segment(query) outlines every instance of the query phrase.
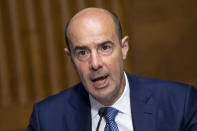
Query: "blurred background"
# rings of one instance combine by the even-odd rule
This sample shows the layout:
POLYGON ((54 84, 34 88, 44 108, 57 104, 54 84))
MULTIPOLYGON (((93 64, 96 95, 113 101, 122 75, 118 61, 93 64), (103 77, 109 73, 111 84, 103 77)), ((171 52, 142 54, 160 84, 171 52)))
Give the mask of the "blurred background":
POLYGON ((101 7, 113 11, 119 16, 123 29, 124 34, 130 36, 130 49, 128 57, 125 63, 126 71, 135 75, 158 78, 187 83, 197 86, 197 13, 197 0, 106 0, 0 0, 0 131, 25 131, 27 126, 32 109, 33 103, 40 101, 50 95, 55 94, 73 85, 79 81, 69 59, 64 52, 65 43, 64 38, 64 30, 66 22, 78 11, 86 7, 101 7))

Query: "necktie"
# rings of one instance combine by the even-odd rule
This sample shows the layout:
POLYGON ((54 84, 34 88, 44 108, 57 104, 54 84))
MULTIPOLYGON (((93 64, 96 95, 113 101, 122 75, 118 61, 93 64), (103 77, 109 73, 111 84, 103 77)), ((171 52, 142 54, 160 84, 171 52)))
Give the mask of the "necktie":
POLYGON ((112 107, 107 107, 107 114, 105 116, 106 123, 104 131, 119 131, 118 128, 118 127, 115 121, 115 116, 117 115, 118 111, 118 110, 112 107))

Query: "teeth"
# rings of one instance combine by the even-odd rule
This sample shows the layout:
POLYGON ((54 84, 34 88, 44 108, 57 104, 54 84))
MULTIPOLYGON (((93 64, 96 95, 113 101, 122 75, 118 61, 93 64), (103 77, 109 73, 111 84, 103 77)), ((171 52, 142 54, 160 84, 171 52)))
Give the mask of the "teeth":
POLYGON ((103 80, 99 80, 95 81, 96 84, 100 84, 104 83, 105 79, 101 79, 103 80))

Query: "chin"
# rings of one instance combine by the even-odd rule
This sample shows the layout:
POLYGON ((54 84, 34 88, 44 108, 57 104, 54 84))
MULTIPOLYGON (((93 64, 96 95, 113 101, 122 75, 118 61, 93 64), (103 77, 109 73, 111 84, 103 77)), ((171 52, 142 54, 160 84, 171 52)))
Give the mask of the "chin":
POLYGON ((97 94, 97 98, 104 101, 104 100, 108 100, 112 99, 112 92, 106 92, 102 94, 97 94))

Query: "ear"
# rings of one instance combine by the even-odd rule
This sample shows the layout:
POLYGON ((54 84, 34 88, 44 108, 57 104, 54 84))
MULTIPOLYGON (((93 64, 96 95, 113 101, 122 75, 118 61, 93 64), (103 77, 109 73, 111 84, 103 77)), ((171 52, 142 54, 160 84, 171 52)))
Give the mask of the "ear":
POLYGON ((67 55, 70 59, 73 65, 74 64, 75 65, 73 60, 71 54, 70 50, 68 48, 64 48, 64 52, 65 51, 67 55))
POLYGON ((64 50, 69 57, 70 57, 70 52, 68 48, 64 48, 64 50))
POLYGON ((128 43, 129 37, 127 36, 125 36, 123 37, 121 43, 122 41, 121 45, 122 43, 122 48, 121 46, 122 50, 123 60, 125 60, 127 56, 127 51, 128 53, 129 47, 128 43))

